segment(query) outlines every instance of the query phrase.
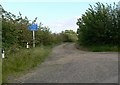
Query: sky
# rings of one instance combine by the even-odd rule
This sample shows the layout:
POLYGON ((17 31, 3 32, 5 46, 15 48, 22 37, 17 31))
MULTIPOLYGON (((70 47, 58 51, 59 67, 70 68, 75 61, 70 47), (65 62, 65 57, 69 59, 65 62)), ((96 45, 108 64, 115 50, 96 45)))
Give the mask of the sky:
POLYGON ((3 0, 5 1, 1 1, 1 4, 3 8, 7 11, 12 13, 16 15, 20 15, 19 14, 20 11, 23 17, 27 16, 29 20, 34 20, 36 16, 37 18, 38 16, 37 22, 39 25, 40 21, 43 25, 44 26, 48 26, 53 33, 58 33, 65 30, 71 30, 69 29, 76 31, 77 31, 78 26, 76 25, 77 19, 81 17, 86 11, 90 6, 88 5, 91 4, 92 6, 96 4, 95 3, 99 1, 103 3, 108 3, 119 2, 116 0, 117 1, 111 0, 99 0, 95 2, 95 0, 91 1, 93 0, 70 0, 72 1, 68 0, 48 0, 50 1, 46 0, 29 0, 29 3, 28 0, 3 0))

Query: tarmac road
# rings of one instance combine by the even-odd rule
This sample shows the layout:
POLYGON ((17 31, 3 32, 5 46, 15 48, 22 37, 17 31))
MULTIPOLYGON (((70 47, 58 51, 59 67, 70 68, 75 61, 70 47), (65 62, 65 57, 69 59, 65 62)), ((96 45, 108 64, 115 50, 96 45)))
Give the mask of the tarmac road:
POLYGON ((116 52, 92 52, 82 51, 75 48, 75 44, 73 43, 67 43, 54 47, 52 53, 45 61, 34 70, 31 72, 15 80, 14 82, 29 83, 118 83, 118 53, 116 52))

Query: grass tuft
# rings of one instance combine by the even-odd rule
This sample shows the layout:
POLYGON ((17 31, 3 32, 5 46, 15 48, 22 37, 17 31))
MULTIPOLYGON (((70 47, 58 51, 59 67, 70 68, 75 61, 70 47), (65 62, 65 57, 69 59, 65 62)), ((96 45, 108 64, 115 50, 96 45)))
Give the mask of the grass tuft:
POLYGON ((30 49, 23 49, 19 50, 19 52, 14 53, 10 54, 6 54, 5 57, 7 57, 3 60, 2 64, 3 63, 2 67, 3 65, 2 73, 3 71, 2 75, 3 73, 2 78, 2 82, 4 83, 9 82, 9 76, 11 79, 11 75, 12 77, 16 77, 18 76, 24 72, 30 70, 30 69, 35 67, 39 64, 42 63, 49 54, 50 52, 50 47, 46 47, 42 46, 44 47, 38 47, 30 49))

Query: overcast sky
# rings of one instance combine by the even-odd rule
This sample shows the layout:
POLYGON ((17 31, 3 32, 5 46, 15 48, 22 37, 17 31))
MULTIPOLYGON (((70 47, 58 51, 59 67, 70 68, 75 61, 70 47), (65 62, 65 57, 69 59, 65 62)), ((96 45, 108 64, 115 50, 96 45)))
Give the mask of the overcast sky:
MULTIPOLYGON (((58 32, 56 33, 63 31, 67 29, 71 29, 75 31, 77 30, 78 26, 76 25, 77 19, 77 18, 81 17, 81 15, 85 13, 85 11, 89 8, 89 4, 93 5, 97 2, 99 1, 105 3, 112 3, 115 1, 113 0, 70 0, 72 1, 68 0, 29 0, 29 3, 28 0, 4 0, 4 1, 2 0, 1 2, 2 6, 5 10, 14 14, 17 15, 19 14, 19 10, 23 16, 23 17, 26 16, 29 18, 27 19, 34 20, 35 17, 38 17, 37 22, 37 23, 42 22, 43 26, 48 26, 52 32, 58 32)), ((118 1, 116 0, 116 4, 118 1)))

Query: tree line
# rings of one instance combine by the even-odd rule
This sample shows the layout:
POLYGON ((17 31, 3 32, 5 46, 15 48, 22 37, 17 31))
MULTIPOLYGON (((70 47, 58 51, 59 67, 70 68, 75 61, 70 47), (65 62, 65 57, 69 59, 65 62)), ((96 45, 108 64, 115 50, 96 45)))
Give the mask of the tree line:
MULTIPOLYGON (((33 40, 32 37, 32 31, 29 30, 28 27, 29 26, 35 23, 36 23, 37 17, 33 20, 31 24, 30 22, 31 20, 28 19, 26 15, 23 19, 21 12, 20 14, 20 11, 18 16, 17 16, 11 13, 6 11, 2 8, 2 48, 6 49, 15 50, 19 48, 24 48, 26 47, 26 43, 28 42, 30 47, 32 47, 33 40)), ((51 32, 49 27, 43 27, 41 21, 38 26, 38 31, 35 31, 35 38, 36 46, 46 45, 50 45, 57 44, 64 42, 73 42, 77 40, 77 36, 76 32, 75 32, 72 30, 67 30, 63 31, 60 33, 53 33, 51 32)))

